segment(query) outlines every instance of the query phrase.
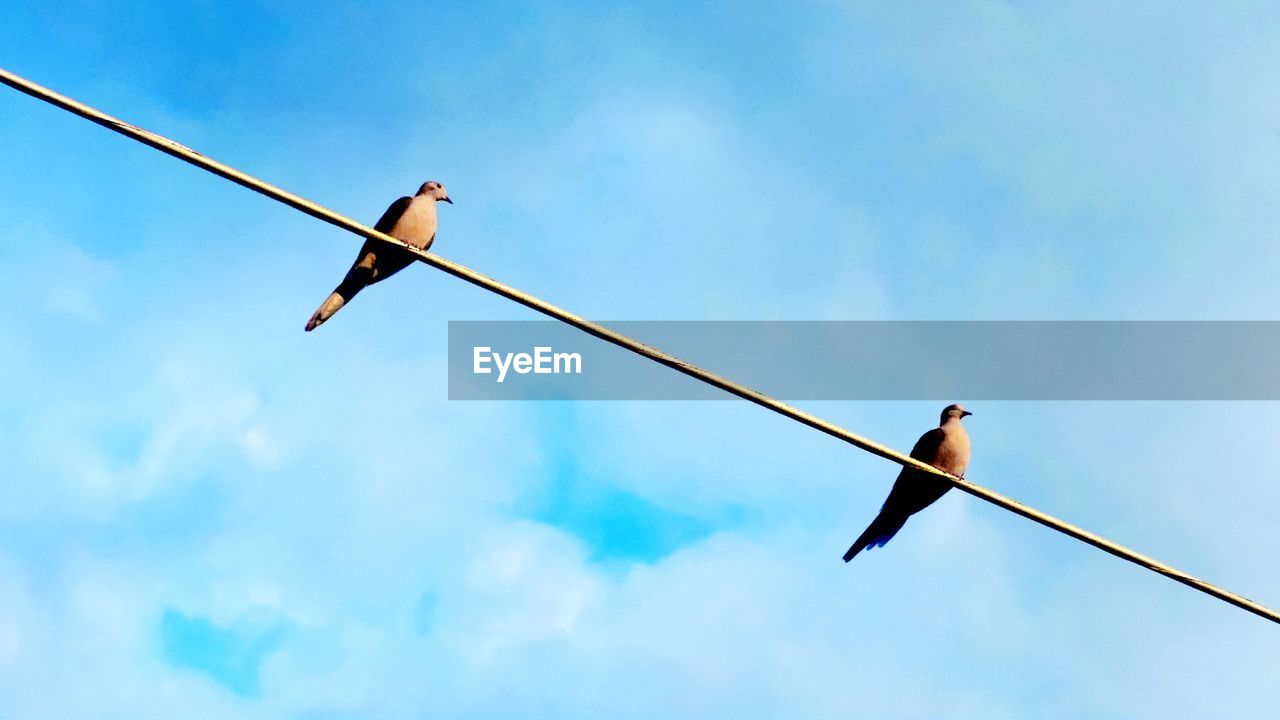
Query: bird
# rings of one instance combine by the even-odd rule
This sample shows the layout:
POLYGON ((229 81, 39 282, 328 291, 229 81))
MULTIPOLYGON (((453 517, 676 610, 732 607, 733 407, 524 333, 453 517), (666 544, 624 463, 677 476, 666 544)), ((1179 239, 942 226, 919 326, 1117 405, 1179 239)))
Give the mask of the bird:
MULTIPOLYGON (((864 549, 884 546, 903 526, 909 517, 929 506, 943 496, 952 486, 947 480, 918 469, 904 466, 879 513, 843 556, 846 563, 864 549)), ((970 458, 970 439, 961 422, 962 418, 973 415, 960 404, 951 404, 941 412, 940 426, 923 434, 909 453, 912 457, 958 477, 963 477, 970 458)))
MULTIPOLYGON (((366 239, 359 252, 356 259, 343 280, 318 308, 306 324, 305 331, 310 332, 326 321, 352 299, 362 289, 387 278, 411 264, 415 258, 411 253, 382 241, 366 239)), ((437 201, 454 204, 445 188, 440 182, 432 180, 423 183, 413 197, 401 197, 390 205, 373 228, 398 239, 415 248, 426 251, 433 244, 438 224, 437 201)))

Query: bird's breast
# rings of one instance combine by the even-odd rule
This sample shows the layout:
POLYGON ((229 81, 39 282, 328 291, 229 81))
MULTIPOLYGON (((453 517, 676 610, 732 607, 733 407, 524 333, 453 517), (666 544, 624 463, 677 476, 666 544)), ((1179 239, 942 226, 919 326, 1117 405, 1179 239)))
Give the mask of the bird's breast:
POLYGON ((396 238, 416 247, 423 248, 434 235, 437 227, 437 215, 434 201, 427 199, 415 198, 397 222, 389 234, 396 238))
POLYGON ((970 457, 970 447, 968 435, 962 428, 947 431, 944 440, 939 446, 934 466, 957 476, 964 476, 970 457))

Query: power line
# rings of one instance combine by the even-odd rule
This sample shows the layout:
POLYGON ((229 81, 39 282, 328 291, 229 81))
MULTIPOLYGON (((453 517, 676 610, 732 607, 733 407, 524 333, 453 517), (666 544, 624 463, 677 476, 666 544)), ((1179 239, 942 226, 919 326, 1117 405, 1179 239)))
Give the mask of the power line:
POLYGON ((400 247, 427 264, 637 354, 893 462, 943 478, 958 489, 1138 565, 1279 624, 1280 613, 1234 593, 1204 581, 1105 538, 927 464, 822 419, 673 356, 445 258, 418 249, 317 204, 205 156, 174 141, 129 124, 0 68, 0 81, 4 84, 285 204, 307 214, 358 235, 400 247))

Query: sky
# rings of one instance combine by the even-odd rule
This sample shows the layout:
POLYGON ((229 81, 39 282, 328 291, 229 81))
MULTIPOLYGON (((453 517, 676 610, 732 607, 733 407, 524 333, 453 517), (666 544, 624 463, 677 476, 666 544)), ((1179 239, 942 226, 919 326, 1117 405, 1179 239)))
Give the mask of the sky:
MULTIPOLYGON (((423 266, 371 289, 314 334, 301 327, 351 262, 357 240, 338 230, 6 88, 0 95, 0 275, 7 289, 0 322, 0 718, 487 718, 1064 718, 1271 717, 1280 698, 1280 635, 1265 621, 957 492, 915 518, 890 544, 844 565, 838 557, 879 508, 897 468, 743 402, 447 402, 446 321, 533 318, 529 311, 423 266)), ((368 223, 428 178, 444 181, 452 197, 432 251, 599 320, 1275 319, 1279 317, 1280 13, 1272 4, 1060 3, 663 2, 629 3, 17 2, 0 6, 0 66, 368 223)), ((972 479, 1271 606, 1280 605, 1280 492, 1270 463, 1280 420, 1276 403, 971 402, 972 479)), ((902 450, 936 421, 940 402, 804 403, 819 415, 902 450)))

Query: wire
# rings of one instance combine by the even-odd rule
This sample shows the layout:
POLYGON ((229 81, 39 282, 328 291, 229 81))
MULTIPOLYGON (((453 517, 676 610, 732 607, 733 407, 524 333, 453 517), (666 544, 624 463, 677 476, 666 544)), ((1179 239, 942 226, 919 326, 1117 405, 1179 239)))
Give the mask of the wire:
POLYGON ((400 247, 424 263, 689 376, 890 461, 945 479, 958 489, 1093 546, 1269 620, 1280 624, 1280 613, 1227 590, 1204 581, 1084 529, 1020 503, 997 492, 958 477, 808 413, 666 353, 445 258, 418 249, 324 207, 205 156, 174 141, 129 124, 0 68, 0 81, 6 85, 236 183, 352 233, 400 247))

